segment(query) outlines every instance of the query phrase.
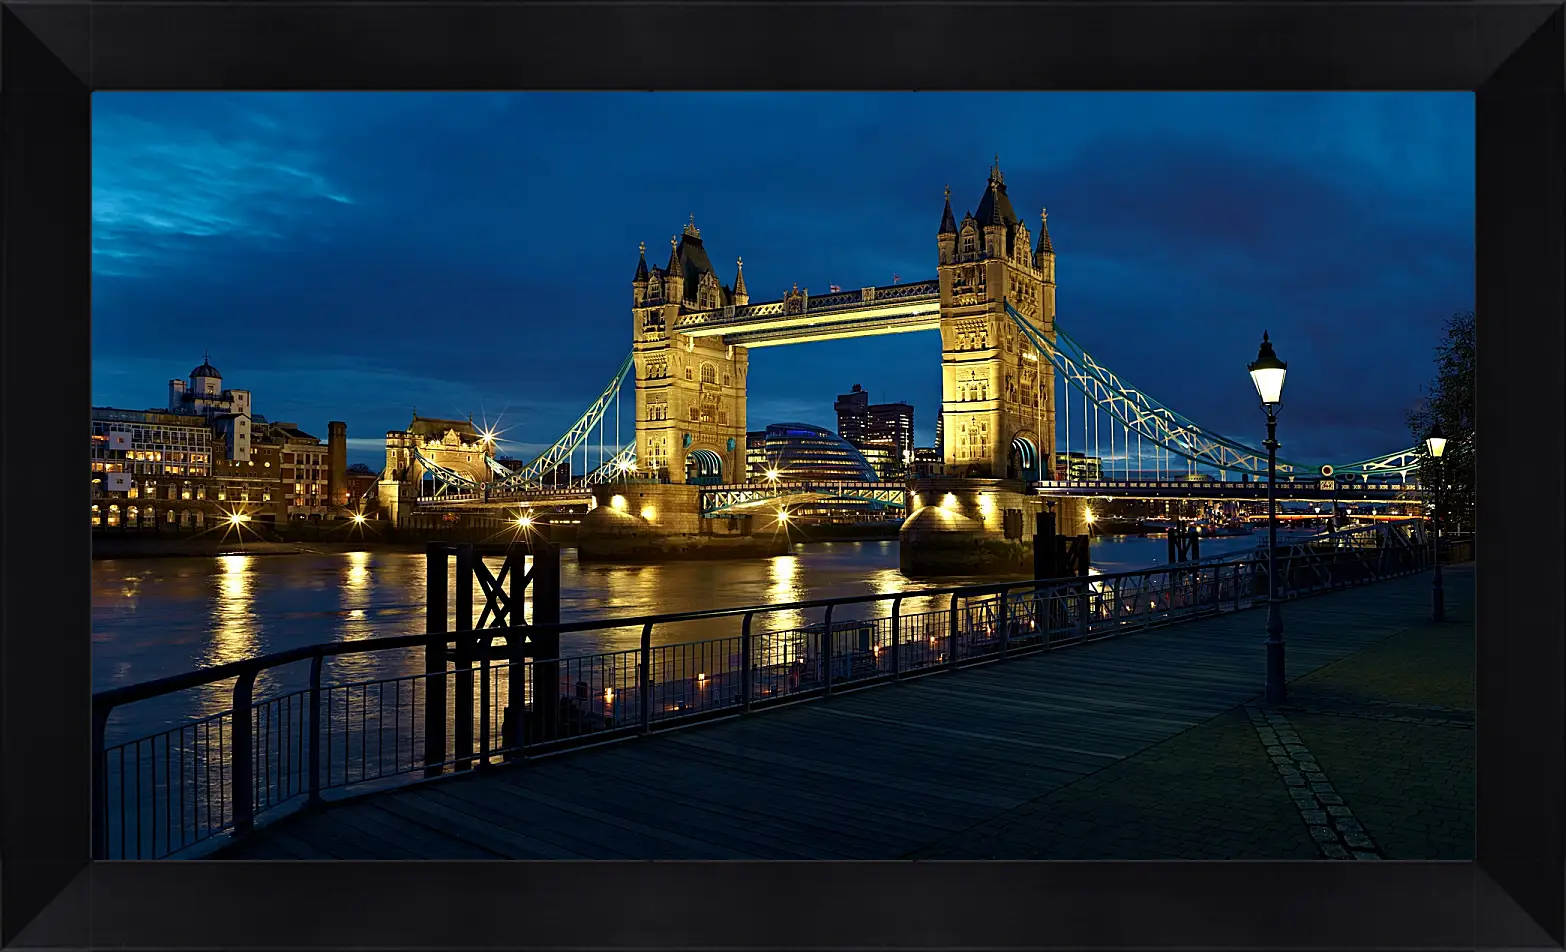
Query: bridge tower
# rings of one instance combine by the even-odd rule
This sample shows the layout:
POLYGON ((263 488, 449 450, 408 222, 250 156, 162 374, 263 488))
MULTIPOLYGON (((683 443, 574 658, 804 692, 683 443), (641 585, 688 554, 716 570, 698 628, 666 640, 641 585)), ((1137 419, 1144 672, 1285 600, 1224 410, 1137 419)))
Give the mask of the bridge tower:
POLYGON ((1053 365, 1022 334, 1004 308, 1007 302, 1051 341, 1055 331, 1055 257, 1043 211, 1037 246, 1030 248, 1030 232, 1013 210, 997 159, 976 210, 955 221, 949 191, 937 237, 941 309, 944 444, 943 465, 946 475, 1029 481, 1049 477, 1053 470, 1055 422, 1053 365))
POLYGON ((747 356, 746 347, 725 345, 719 337, 692 338, 671 330, 683 312, 730 308, 748 302, 740 260, 733 288, 722 283, 712 266, 693 217, 679 237, 672 237, 669 261, 663 269, 647 266, 645 244, 633 280, 633 347, 636 387, 636 454, 640 473, 660 476, 672 483, 741 482, 745 473, 746 393, 747 356))

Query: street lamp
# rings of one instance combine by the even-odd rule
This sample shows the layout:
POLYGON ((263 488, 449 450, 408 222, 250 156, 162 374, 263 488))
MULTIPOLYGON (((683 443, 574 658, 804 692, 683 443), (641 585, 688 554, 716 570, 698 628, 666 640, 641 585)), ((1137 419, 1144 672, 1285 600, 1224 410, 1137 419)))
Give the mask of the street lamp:
POLYGON ((1276 424, 1287 365, 1277 357, 1265 331, 1256 361, 1248 365, 1248 370, 1258 393, 1267 421, 1268 479, 1268 599, 1266 657, 1265 702, 1273 705, 1285 701, 1285 650, 1276 557, 1277 542, 1276 481, 1276 424))
POLYGON ((1442 459, 1447 441, 1438 423, 1433 425, 1424 442, 1429 454, 1436 463, 1435 486, 1433 492, 1433 534, 1432 545, 1433 559, 1432 616, 1434 622, 1443 622, 1445 614, 1443 580, 1438 539, 1441 528, 1441 498, 1444 476, 1442 459))
POLYGON ((489 457, 495 445, 496 439, 496 433, 490 429, 486 429, 481 434, 483 445, 481 449, 481 454, 484 459, 484 467, 482 472, 483 498, 488 501, 490 493, 490 486, 493 476, 490 470, 489 457))

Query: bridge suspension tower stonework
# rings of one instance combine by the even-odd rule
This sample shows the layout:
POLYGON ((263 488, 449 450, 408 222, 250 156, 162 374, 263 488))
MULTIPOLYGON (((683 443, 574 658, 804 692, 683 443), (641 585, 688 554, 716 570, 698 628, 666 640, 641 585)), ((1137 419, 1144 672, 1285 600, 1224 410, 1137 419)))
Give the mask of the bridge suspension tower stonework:
MULTIPOLYGON (((903 569, 908 575, 957 574, 1029 565, 1032 538, 1019 527, 1032 526, 1041 501, 1028 488, 1055 473, 1055 366, 1042 350, 1056 340, 1055 257, 1043 211, 1037 237, 1013 209, 998 162, 992 167, 976 209, 956 220, 948 192, 937 236, 937 279, 813 295, 797 286, 775 301, 751 303, 738 257, 732 285, 720 279, 693 218, 671 242, 666 266, 650 266, 644 244, 632 279, 632 362, 635 380, 634 478, 635 486, 595 486, 595 507, 580 524, 579 551, 594 557, 719 554, 776 550, 783 542, 772 520, 701 505, 702 492, 745 482, 749 348, 914 331, 939 331, 945 436, 941 478, 909 483, 909 517, 900 534, 903 569)), ((1063 501, 1055 519, 1063 532, 1077 531, 1072 501, 1063 501)))
POLYGON ((691 337, 672 331, 683 312, 734 308, 748 303, 741 262, 737 260, 734 286, 724 285, 715 273, 693 218, 681 236, 670 238, 671 252, 665 268, 648 268, 644 246, 633 280, 633 348, 636 388, 636 452, 639 470, 672 484, 744 481, 745 463, 747 348, 725 343, 721 337, 691 337))
MULTIPOLYGON (((961 574, 993 567, 1025 567, 1031 555, 1030 532, 1041 501, 1024 487, 1053 473, 1056 429, 1054 368, 1007 312, 1008 303, 1045 340, 1055 341, 1056 291, 1055 254, 1042 208, 1037 239, 1013 209, 998 162, 992 168, 977 209, 955 220, 949 188, 937 237, 943 403, 943 479, 914 481, 909 516, 900 534, 900 561, 906 575, 961 574)), ((1078 530, 1082 507, 1069 504, 1056 514, 1065 531, 1078 530)))

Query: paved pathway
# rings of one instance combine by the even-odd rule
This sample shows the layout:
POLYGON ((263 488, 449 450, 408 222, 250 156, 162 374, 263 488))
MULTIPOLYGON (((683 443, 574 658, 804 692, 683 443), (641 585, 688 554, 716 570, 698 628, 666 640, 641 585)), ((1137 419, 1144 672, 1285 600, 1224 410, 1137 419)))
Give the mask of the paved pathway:
POLYGON ((1262 611, 1247 611, 860 692, 342 802, 270 824, 219 855, 235 858, 1322 858, 1461 858, 1472 854, 1472 694, 1472 615, 1473 571, 1449 570, 1450 621, 1438 629, 1429 624, 1429 574, 1290 602, 1285 614, 1294 707, 1265 711, 1254 708, 1263 668, 1262 611))

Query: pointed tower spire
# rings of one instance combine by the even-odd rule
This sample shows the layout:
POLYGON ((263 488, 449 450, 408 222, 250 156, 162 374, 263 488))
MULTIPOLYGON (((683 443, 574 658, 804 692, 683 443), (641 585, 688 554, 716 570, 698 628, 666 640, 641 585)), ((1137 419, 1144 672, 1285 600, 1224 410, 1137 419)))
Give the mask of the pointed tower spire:
POLYGON ((1053 248, 1048 230, 1047 217, 1047 210, 1042 207, 1041 216, 1041 230, 1037 244, 1036 253, 1041 254, 1053 254, 1053 248))
POLYGON ((746 306, 749 302, 749 297, 743 274, 743 258, 737 258, 737 275, 733 289, 733 303, 737 306, 746 306))
POLYGON ((953 215, 950 200, 950 186, 945 188, 945 202, 943 215, 940 227, 938 231, 938 235, 956 234, 957 228, 953 215))
POLYGON ((671 252, 669 263, 666 270, 667 274, 672 276, 684 274, 680 262, 678 243, 678 238, 672 235, 670 240, 671 252))
POLYGON ((646 249, 645 242, 639 242, 639 262, 634 277, 634 282, 639 282, 646 281, 649 276, 649 271, 646 260, 645 253, 646 249))

